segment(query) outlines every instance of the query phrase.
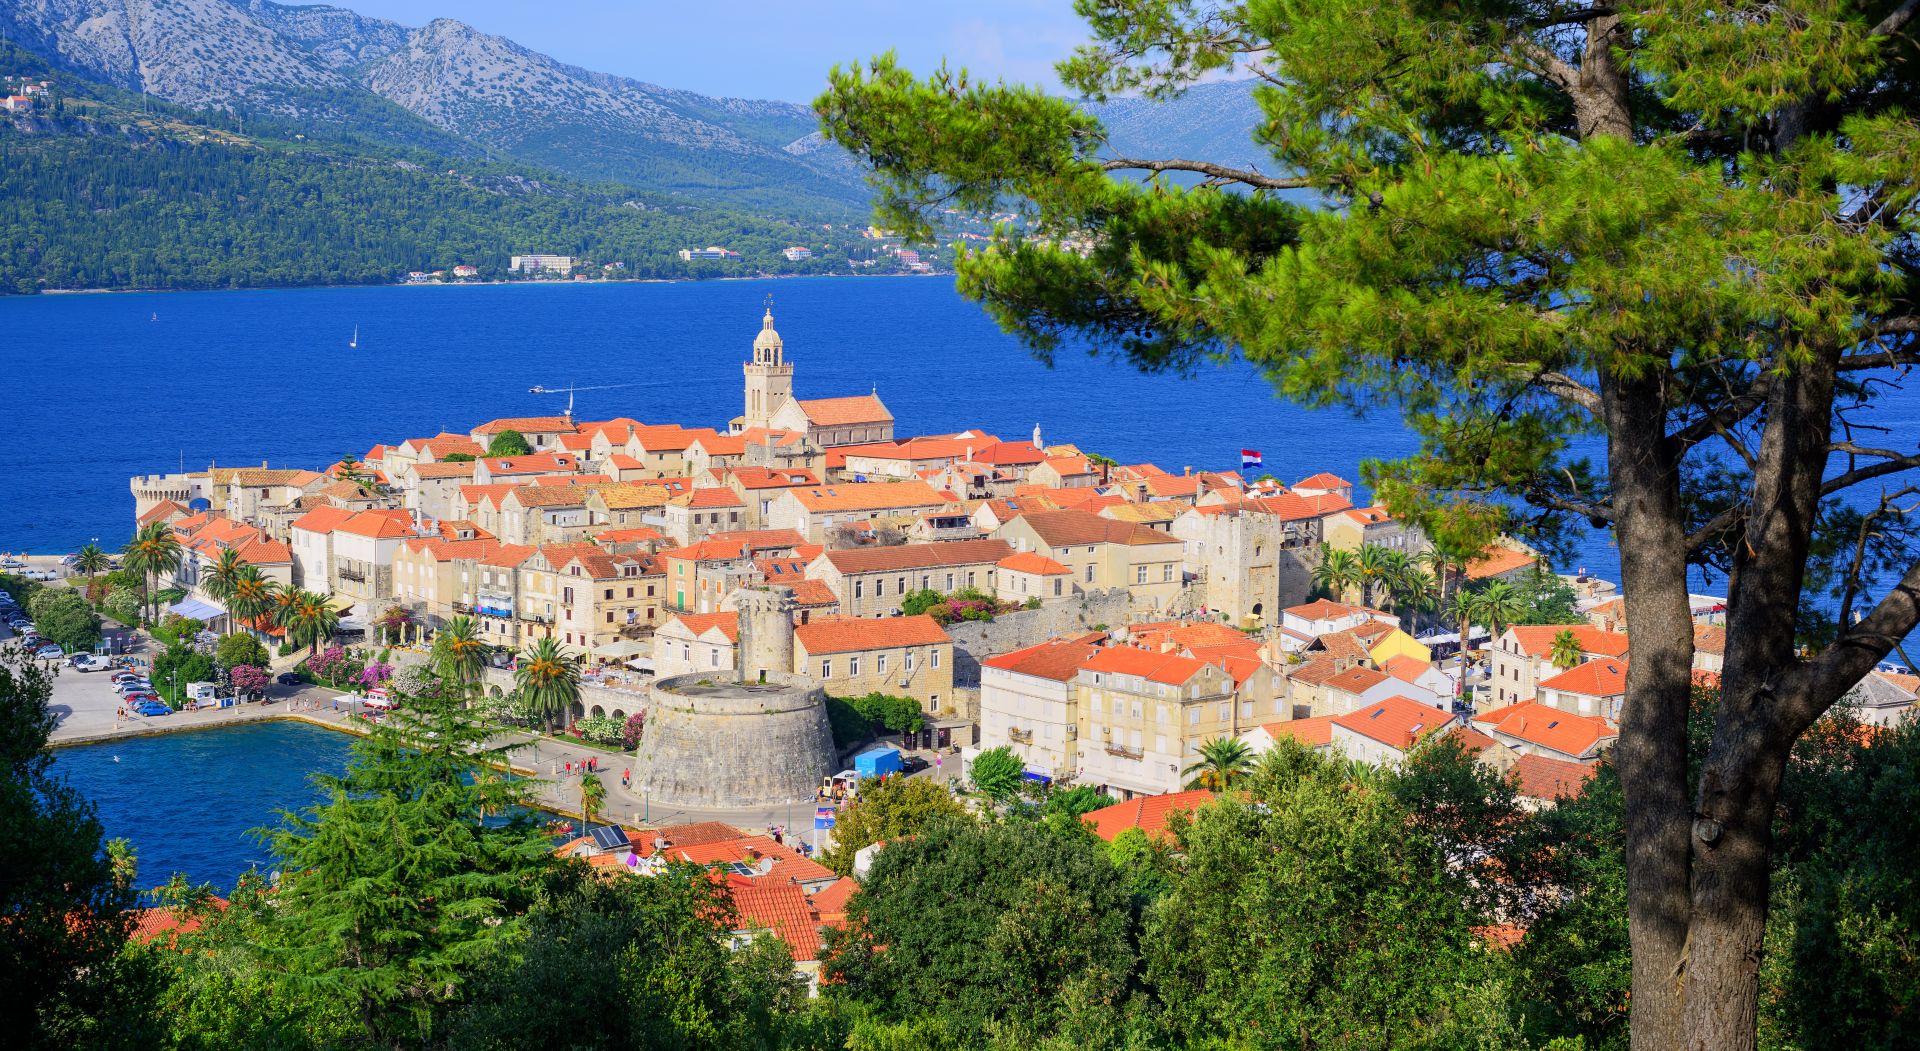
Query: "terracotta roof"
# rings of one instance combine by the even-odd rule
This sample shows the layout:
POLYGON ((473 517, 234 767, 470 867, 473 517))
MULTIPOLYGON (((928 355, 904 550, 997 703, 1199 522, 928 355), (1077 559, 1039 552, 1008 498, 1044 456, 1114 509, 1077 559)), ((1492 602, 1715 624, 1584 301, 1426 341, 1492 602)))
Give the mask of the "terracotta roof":
POLYGON ((718 432, 710 428, 689 429, 674 425, 656 425, 635 428, 632 432, 643 450, 656 452, 684 451, 700 438, 716 436, 718 432))
POLYGON ((138 518, 139 524, 148 524, 154 521, 159 521, 177 514, 183 515, 187 513, 187 508, 173 500, 162 500, 138 518))
POLYGON ((521 508, 583 507, 592 491, 592 487, 524 485, 514 488, 507 496, 521 508))
POLYGON ((672 619, 685 626, 689 633, 696 637, 703 635, 712 630, 718 630, 725 636, 729 643, 737 644, 739 633, 739 619, 737 611, 728 611, 705 614, 677 614, 672 619))
POLYGON ((671 502, 674 506, 686 507, 690 509, 737 508, 744 506, 740 498, 732 490, 725 488, 713 487, 711 488, 696 488, 686 495, 674 498, 671 502))
POLYGON ((629 831, 629 839, 635 852, 644 858, 653 856, 655 839, 664 840, 668 845, 685 847, 740 838, 749 834, 717 820, 692 823, 629 831))
POLYGON ((823 920, 844 917, 849 899, 861 888, 859 882, 849 877, 842 877, 826 887, 814 893, 811 897, 811 903, 823 920))
POLYGON ((640 526, 604 530, 594 534, 594 539, 597 543, 606 544, 633 543, 663 540, 665 535, 658 530, 650 527, 640 526))
POLYGON ((1398 750, 1405 750, 1420 740, 1445 727, 1452 720, 1450 713, 1403 696, 1395 695, 1333 719, 1335 725, 1398 750))
POLYGON ((1176 654, 1151 652, 1128 646, 1115 646, 1101 650, 1083 664, 1083 671, 1138 676, 1156 682, 1174 685, 1184 685, 1208 666, 1208 662, 1176 654))
POLYGON ((1347 669, 1327 680, 1324 684, 1327 688, 1358 695, 1390 680, 1389 676, 1376 670, 1361 666, 1356 666, 1347 669))
POLYGON ((537 549, 531 546, 522 545, 500 544, 488 553, 479 556, 478 561, 489 566, 509 568, 515 568, 537 553, 537 549))
POLYGON ((1485 579, 1503 575, 1536 564, 1539 558, 1531 553, 1501 544, 1496 544, 1489 547, 1466 565, 1466 576, 1471 579, 1485 579))
POLYGON ((1310 621, 1317 621, 1350 616, 1364 611, 1362 607, 1351 606, 1325 599, 1319 599, 1306 604, 1285 609, 1282 613, 1310 621))
POLYGON ((1001 466, 1013 466, 1039 464, 1046 457, 1042 451, 1033 447, 1031 443, 1015 442, 995 442, 982 448, 975 448, 972 462, 1001 466))
POLYGON ((995 563, 1011 554, 1013 549, 1006 541, 992 539, 975 539, 934 543, 862 548, 828 551, 822 556, 842 574, 857 574, 952 566, 995 563))
POLYGON ((765 877, 751 878, 729 874, 727 882, 730 898, 742 929, 769 930, 786 945, 793 961, 810 962, 821 958, 820 916, 808 901, 801 885, 765 877))
POLYGON ((1343 669, 1332 659, 1326 658, 1311 659, 1296 667, 1289 669, 1285 674, 1288 679, 1314 686, 1322 685, 1339 674, 1343 669))
POLYGON ((477 469, 475 461, 461 461, 443 462, 416 463, 409 468, 417 478, 425 479, 471 478, 477 469))
POLYGON ((791 590, 795 608, 838 607, 840 599, 824 581, 802 579, 787 583, 791 590))
POLYGON ((1310 476, 1294 484, 1293 489, 1317 489, 1328 490, 1344 488, 1351 488, 1352 483, 1334 474, 1327 472, 1322 472, 1310 476))
POLYGON ((1373 525, 1387 523, 1393 520, 1391 515, 1384 506, 1374 506, 1363 508, 1353 508, 1341 513, 1341 517, 1362 525, 1373 525))
POLYGON ((291 522, 290 528, 317 533, 329 533, 354 516, 354 512, 330 504, 317 507, 291 522))
POLYGON ((484 464, 490 476, 509 474, 524 474, 570 472, 577 470, 579 465, 577 457, 569 453, 540 452, 521 456, 485 457, 476 462, 484 464))
POLYGON ((1154 544, 1181 545, 1181 541, 1163 532, 1134 523, 1116 521, 1085 510, 1069 509, 1028 513, 1021 516, 1045 544, 1054 548, 1108 543, 1135 546, 1154 544))
POLYGON ((858 483, 795 488, 787 490, 807 512, 813 513, 864 510, 877 510, 942 505, 947 499, 922 481, 858 483))
POLYGON ((1276 740, 1284 736, 1291 737, 1307 747, 1318 748, 1330 745, 1333 720, 1331 716, 1316 717, 1296 719, 1261 725, 1263 729, 1276 740))
POLYGON ((663 506, 673 497, 668 488, 653 482, 636 482, 602 487, 596 490, 599 498, 609 510, 628 510, 663 506))
POLYGON ((1568 761, 1534 754, 1520 756, 1508 773, 1520 795, 1539 800, 1553 800, 1577 797, 1596 770, 1592 764, 1568 761))
POLYGON ((401 510, 366 510, 354 514, 348 519, 335 527, 335 531, 380 539, 398 538, 415 535, 412 514, 401 510))
POLYGON ((1434 669, 1430 663, 1408 655, 1391 657, 1381 666, 1381 670, 1396 679, 1410 683, 1415 683, 1434 669))
POLYGON ((737 467, 727 470, 727 476, 749 490, 784 488, 819 485, 819 478, 810 470, 771 469, 760 467, 737 467))
POLYGON ((795 629, 796 642, 811 656, 909 646, 951 643, 951 637, 931 616, 920 615, 888 618, 827 618, 814 620, 795 629))
POLYGON ((891 421, 895 419, 876 395, 816 399, 796 399, 798 406, 810 422, 816 426, 830 426, 891 421))
POLYGON ((1587 757, 1603 743, 1616 737, 1618 733, 1602 718, 1576 715, 1533 701, 1526 701, 1475 715, 1471 723, 1497 734, 1514 738, 1574 757, 1587 757))
POLYGON ((1543 681, 1538 685, 1541 690, 1549 689, 1601 697, 1624 695, 1628 663, 1624 660, 1600 658, 1586 662, 1543 681))
POLYGON ((1255 643, 1249 636, 1226 625, 1207 621, 1189 623, 1178 621, 1136 623, 1128 626, 1128 635, 1136 642, 1150 649, 1161 649, 1169 645, 1177 647, 1236 647, 1255 643))
POLYGON ((1072 573, 1069 568, 1052 559, 1034 552, 1017 552, 999 560, 995 565, 999 568, 1015 572, 1045 575, 1058 575, 1072 573))
POLYGON ((1393 625, 1383 621, 1370 619, 1345 630, 1350 634, 1369 647, 1377 645, 1382 637, 1397 630, 1393 625))
POLYGON ((1019 674, 1063 682, 1072 680, 1080 669, 1099 650, 1097 646, 1080 641, 1050 640, 1039 644, 985 659, 979 662, 984 666, 1019 674))
POLYGON ((1213 800, 1214 793, 1204 790, 1192 790, 1153 796, 1140 797, 1086 813, 1083 818, 1101 839, 1111 842, 1127 828, 1139 828, 1151 838, 1166 836, 1167 819, 1175 812, 1191 812, 1213 800))
MULTIPOLYGON (((1285 492, 1274 495, 1257 497, 1230 506, 1274 515, 1284 521, 1295 521, 1322 518, 1349 508, 1350 502, 1335 493, 1307 496, 1291 492, 1285 492)), ((1201 508, 1202 513, 1217 512, 1212 508, 1201 508)))
POLYGON ((570 418, 565 416, 544 416, 542 417, 504 418, 493 420, 475 427, 472 433, 485 434, 495 434, 507 430, 514 430, 522 433, 563 432, 573 432, 575 428, 570 418))
POLYGON ((1340 631, 1319 635, 1304 649, 1308 652, 1322 652, 1335 659, 1362 661, 1369 659, 1371 654, 1370 646, 1351 631, 1340 631))
POLYGON ((765 835, 741 835, 737 834, 731 839, 717 839, 701 844, 674 843, 665 853, 668 858, 706 865, 748 861, 749 857, 770 858, 774 863, 772 869, 763 876, 754 878, 782 883, 830 880, 836 878, 831 870, 765 835))
POLYGON ((1477 754, 1485 749, 1500 744, 1495 739, 1483 732, 1470 726, 1461 726, 1450 732, 1449 741, 1457 745, 1464 751, 1477 754))
POLYGON ((525 484, 533 486, 556 487, 588 486, 613 482, 611 476, 601 473, 580 473, 574 474, 541 476, 528 479, 525 484))
POLYGON ((1726 632, 1724 626, 1695 623, 1694 629, 1694 645, 1697 652, 1724 656, 1726 632))
POLYGON ((1583 653, 1598 656, 1624 657, 1630 648, 1628 635, 1603 630, 1586 623, 1554 625, 1522 625, 1509 628, 1522 652, 1530 656, 1544 658, 1551 653, 1554 640, 1562 631, 1572 631, 1583 653))

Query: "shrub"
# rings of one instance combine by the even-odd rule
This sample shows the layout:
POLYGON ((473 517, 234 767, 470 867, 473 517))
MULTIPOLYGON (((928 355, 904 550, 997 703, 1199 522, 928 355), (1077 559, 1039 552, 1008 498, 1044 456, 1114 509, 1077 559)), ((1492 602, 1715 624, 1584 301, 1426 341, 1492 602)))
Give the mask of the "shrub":
POLYGON ((642 739, 644 727, 645 716, 644 712, 637 712, 628 717, 622 729, 621 743, 623 748, 630 751, 636 748, 642 739))
POLYGON ((266 668, 250 664, 242 664, 231 667, 229 675, 235 695, 258 695, 264 693, 271 679, 266 668))
POLYGON ((43 588, 33 594, 27 605, 39 633, 68 652, 90 652, 100 639, 100 620, 79 593, 66 588, 43 588))
POLYGON ((270 663, 266 649, 257 639, 245 633, 235 632, 222 637, 216 649, 216 659, 223 668, 234 669, 244 665, 264 666, 270 663))
POLYGON ((574 727, 582 738, 593 743, 607 745, 617 745, 622 743, 624 732, 624 724, 619 720, 605 716, 589 716, 575 722, 574 727))

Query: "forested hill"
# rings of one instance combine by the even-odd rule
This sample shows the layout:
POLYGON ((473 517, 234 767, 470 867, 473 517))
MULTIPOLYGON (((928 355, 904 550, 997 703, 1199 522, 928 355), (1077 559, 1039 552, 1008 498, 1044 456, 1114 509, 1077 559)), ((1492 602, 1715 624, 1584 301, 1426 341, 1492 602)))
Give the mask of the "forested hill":
MULTIPOLYGON (((294 127, 197 115, 63 74, 35 117, 0 119, 0 292, 67 288, 209 288, 397 281, 409 272, 475 265, 483 278, 501 275, 513 254, 554 253, 588 259, 593 275, 664 278, 845 271, 848 257, 867 253, 855 231, 739 214, 617 186, 581 183, 520 166, 349 141, 320 141, 294 127), (678 250, 720 244, 741 253, 740 260, 683 262, 678 250), (808 245, 817 259, 790 264, 780 253, 790 245, 808 245)), ((883 256, 873 270, 884 273, 894 262, 883 256)))

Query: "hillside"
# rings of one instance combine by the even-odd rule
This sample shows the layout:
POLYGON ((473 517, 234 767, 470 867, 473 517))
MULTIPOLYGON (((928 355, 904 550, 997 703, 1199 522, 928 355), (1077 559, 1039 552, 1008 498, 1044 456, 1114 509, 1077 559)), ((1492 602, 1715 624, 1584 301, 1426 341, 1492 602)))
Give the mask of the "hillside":
MULTIPOLYGON (((873 255, 856 233, 730 212, 610 184, 590 184, 517 165, 307 138, 296 126, 263 120, 210 122, 194 114, 61 74, 61 90, 34 118, 0 118, 0 293, 56 288, 201 288, 389 282, 462 263, 477 266, 482 278, 502 278, 510 254, 563 253, 617 269, 589 269, 593 277, 674 278, 847 271, 846 259, 873 255), (726 262, 682 262, 680 248, 726 245, 742 255, 726 262), (812 247, 819 258, 791 264, 780 251, 795 243, 812 247)), ((0 44, 0 64, 34 73, 29 57, 0 44)), ((887 272, 894 262, 883 257, 870 272, 887 272)))

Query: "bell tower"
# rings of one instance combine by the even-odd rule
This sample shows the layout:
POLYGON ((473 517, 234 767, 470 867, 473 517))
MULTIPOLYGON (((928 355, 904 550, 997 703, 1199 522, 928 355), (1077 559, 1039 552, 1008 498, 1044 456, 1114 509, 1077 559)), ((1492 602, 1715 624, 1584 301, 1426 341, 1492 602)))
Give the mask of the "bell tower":
POLYGON ((751 360, 743 365, 744 377, 744 413, 736 422, 736 430, 769 426, 773 417, 792 396, 793 366, 785 362, 783 342, 775 329, 769 294, 762 329, 754 340, 751 360))

